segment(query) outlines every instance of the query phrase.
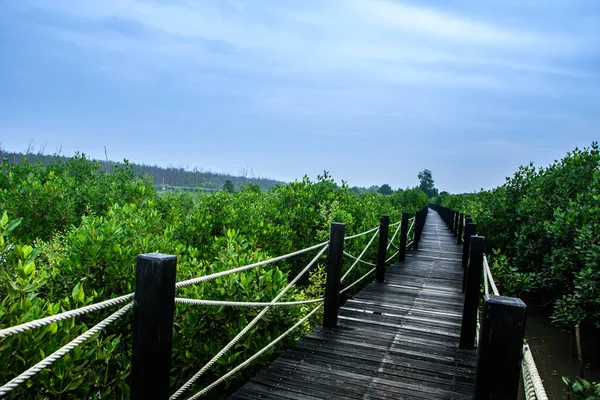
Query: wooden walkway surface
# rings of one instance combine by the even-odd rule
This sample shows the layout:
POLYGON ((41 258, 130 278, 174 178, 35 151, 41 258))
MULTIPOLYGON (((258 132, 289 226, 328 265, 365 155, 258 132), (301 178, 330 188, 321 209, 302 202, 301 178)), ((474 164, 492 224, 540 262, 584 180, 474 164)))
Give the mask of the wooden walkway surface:
POLYGON ((461 289, 463 272, 460 266, 461 250, 437 213, 430 208, 418 249, 408 253, 406 262, 394 264, 387 269, 384 283, 373 282, 340 308, 338 329, 330 330, 319 327, 289 350, 230 397, 232 399, 295 399, 300 400, 329 399, 471 399, 474 376, 475 351, 458 349, 463 299, 461 289))

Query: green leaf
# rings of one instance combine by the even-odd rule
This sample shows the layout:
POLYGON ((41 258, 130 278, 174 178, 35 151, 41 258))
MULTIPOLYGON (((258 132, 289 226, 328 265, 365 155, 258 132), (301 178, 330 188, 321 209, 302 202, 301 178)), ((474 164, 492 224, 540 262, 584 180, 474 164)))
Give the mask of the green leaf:
POLYGON ((56 334, 57 330, 57 324, 55 321, 48 326, 48 331, 52 334, 56 334))
POLYGON ((20 225, 22 221, 22 218, 18 218, 18 219, 11 220, 8 224, 7 229, 6 227, 6 232, 10 232, 20 225))
POLYGON ((2 219, 1 217, 0 224, 1 226, 5 226, 8 222, 8 216, 6 210, 3 214, 2 219))
POLYGON ((85 299, 85 297, 82 282, 80 282, 73 288, 72 293, 72 297, 75 301, 79 303, 83 303, 85 299))
POLYGON ((28 276, 32 274, 35 270, 35 263, 36 262, 32 261, 25 265, 24 269, 23 269, 25 274, 28 276))

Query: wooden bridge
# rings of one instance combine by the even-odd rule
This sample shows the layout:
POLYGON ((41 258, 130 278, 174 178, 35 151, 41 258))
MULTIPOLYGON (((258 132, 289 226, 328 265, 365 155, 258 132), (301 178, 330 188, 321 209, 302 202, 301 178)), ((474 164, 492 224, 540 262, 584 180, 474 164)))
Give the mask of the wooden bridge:
POLYGON ((517 399, 521 375, 526 400, 547 399, 528 346, 524 342, 525 304, 519 299, 500 296, 484 252, 484 238, 476 235, 476 226, 467 214, 435 205, 418 210, 409 228, 409 213, 402 213, 402 221, 389 225, 389 217, 382 215, 380 226, 352 236, 344 237, 344 225, 332 223, 330 241, 264 261, 176 282, 176 256, 152 253, 137 256, 135 292, 0 330, 0 339, 118 305, 122 308, 0 387, 0 398, 14 394, 13 390, 130 311, 134 310, 131 382, 131 398, 138 399, 214 398, 223 383, 269 350, 323 307, 323 323, 229 397, 233 399, 293 399, 297 400, 340 399, 517 399), (178 303, 202 306, 254 307, 262 310, 234 337, 175 392, 170 384, 174 308, 178 303), (269 302, 240 302, 176 297, 176 289, 215 280, 221 277, 268 265, 318 249, 318 254, 269 302), (275 306, 297 306, 301 304, 316 305, 306 316, 260 350, 188 398, 200 378, 275 306), (325 298, 286 302, 280 300, 319 259, 328 250, 325 298), (357 258, 343 250, 345 241, 369 234, 373 236, 357 258), (374 268, 341 290, 344 280, 360 261, 374 268), (377 279, 341 305, 340 295, 374 274, 377 279), (379 238, 376 265, 361 259, 376 237, 379 238), (342 260, 345 255, 355 262, 342 276, 342 260), (388 259, 386 254, 393 245, 398 251, 388 259), (397 229, 390 239, 387 231, 394 225, 397 229), (393 244, 399 232, 399 246, 393 244), (407 243, 412 226, 412 241, 407 243))
POLYGON ((234 394, 230 399, 381 399, 472 399, 476 350, 459 348, 459 344, 464 298, 462 293, 463 271, 461 267, 462 249, 435 210, 426 219, 418 248, 408 253, 405 262, 392 264, 385 273, 385 281, 371 283, 339 309, 338 326, 334 329, 319 327, 283 355, 234 394))

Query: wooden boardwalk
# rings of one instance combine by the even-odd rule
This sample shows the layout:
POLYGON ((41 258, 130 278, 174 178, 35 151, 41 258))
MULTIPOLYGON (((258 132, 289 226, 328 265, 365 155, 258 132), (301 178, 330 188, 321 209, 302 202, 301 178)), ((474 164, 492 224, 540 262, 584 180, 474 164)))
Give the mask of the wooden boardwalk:
POLYGON ((472 399, 476 350, 462 350, 458 348, 463 300, 461 292, 463 271, 460 266, 461 250, 437 213, 430 209, 418 249, 409 252, 405 263, 392 264, 386 272, 385 283, 373 282, 340 308, 338 329, 330 330, 319 327, 289 350, 229 398, 233 399, 295 399, 300 400, 329 399, 472 399))

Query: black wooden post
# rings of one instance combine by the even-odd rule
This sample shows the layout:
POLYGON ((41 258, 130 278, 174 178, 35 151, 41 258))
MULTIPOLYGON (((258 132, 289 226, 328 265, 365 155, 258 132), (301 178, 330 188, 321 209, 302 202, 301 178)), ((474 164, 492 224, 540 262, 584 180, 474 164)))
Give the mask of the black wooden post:
POLYGON ((174 307, 177 257, 170 255, 152 253, 137 256, 135 292, 134 299, 133 336, 131 382, 131 398, 140 400, 149 398, 158 399, 169 399, 169 393, 174 307))
POLYGON ((344 236, 345 224, 333 222, 330 228, 330 236, 328 254, 328 260, 323 320, 323 327, 334 329, 337 325, 339 298, 342 260, 344 245, 344 236))
POLYGON ((418 210, 415 215, 414 225, 413 236, 413 249, 418 249, 419 237, 418 232, 419 234, 419 228, 421 221, 421 215, 422 211, 418 210))
POLYGON ((469 263, 467 269, 467 274, 461 331, 460 338, 460 348, 473 348, 475 344, 477 318, 483 267, 484 245, 484 237, 480 236, 471 236, 470 243, 471 241, 469 263))
POLYGON ((475 399, 491 399, 514 400, 518 398, 526 315, 526 306, 521 299, 501 296, 485 295, 479 342, 475 380, 475 399))
POLYGON ((458 211, 454 211, 453 231, 453 236, 456 237, 457 237, 458 227, 459 217, 459 213, 458 211))
POLYGON ((402 215, 400 233, 400 240, 399 251, 398 262, 404 262, 406 257, 407 236, 409 220, 409 212, 403 212, 402 215))
POLYGON ((472 222, 471 218, 467 216, 465 219, 465 223, 463 235, 463 251, 461 267, 465 269, 468 262, 469 251, 469 244, 470 246, 469 238, 470 236, 476 234, 476 232, 472 231, 473 227, 469 228, 469 226, 472 222))
POLYGON ((471 222, 466 225, 465 230, 464 242, 463 247, 463 279, 462 292, 464 293, 467 282, 467 278, 468 266, 470 254, 470 247, 471 243, 470 238, 476 234, 476 225, 471 222))
POLYGON ((457 244, 461 244, 462 242, 462 238, 464 227, 464 214, 460 212, 459 217, 458 227, 457 238, 457 244))
POLYGON ((378 251, 377 255, 376 268, 376 278, 377 282, 383 283, 385 278, 385 269, 386 263, 388 242, 389 230, 389 215, 382 215, 380 219, 379 238, 378 251))

